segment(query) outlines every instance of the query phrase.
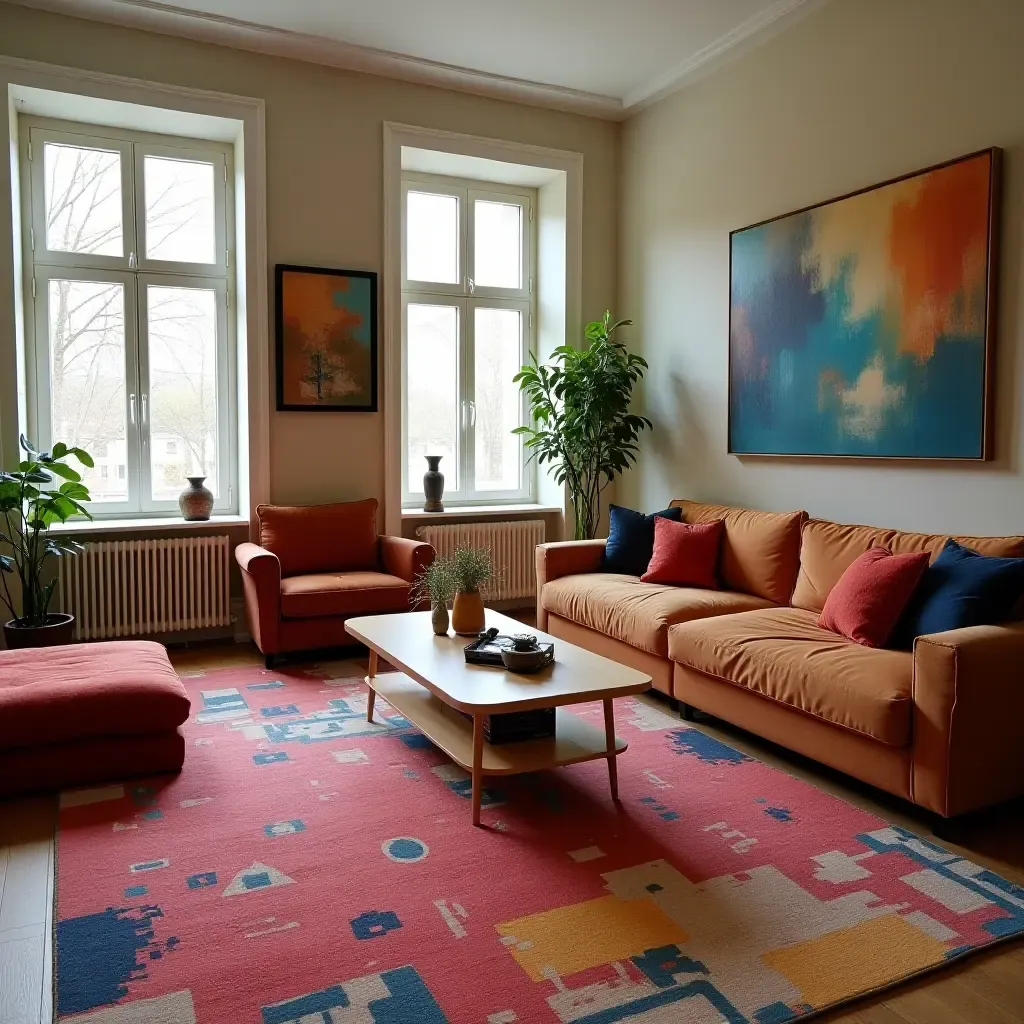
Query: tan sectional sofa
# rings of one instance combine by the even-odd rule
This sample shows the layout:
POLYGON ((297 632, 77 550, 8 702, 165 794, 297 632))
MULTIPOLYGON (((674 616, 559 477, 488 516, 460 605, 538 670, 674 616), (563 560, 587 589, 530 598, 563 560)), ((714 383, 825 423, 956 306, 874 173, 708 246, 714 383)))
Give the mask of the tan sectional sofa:
MULTIPOLYGON (((538 547, 538 628, 650 674, 657 689, 691 707, 700 709, 949 818, 1024 793, 1024 621, 959 630, 917 638, 913 652, 868 649, 816 625, 828 592, 856 556, 878 544, 896 552, 927 551, 935 558, 948 537, 811 520, 802 512, 778 514, 677 500, 686 522, 726 521, 719 573, 723 590, 713 591, 645 584, 638 578, 600 572, 605 541, 563 542, 538 547)), ((957 536, 957 541, 984 554, 1024 558, 1024 537, 981 538, 957 536)))

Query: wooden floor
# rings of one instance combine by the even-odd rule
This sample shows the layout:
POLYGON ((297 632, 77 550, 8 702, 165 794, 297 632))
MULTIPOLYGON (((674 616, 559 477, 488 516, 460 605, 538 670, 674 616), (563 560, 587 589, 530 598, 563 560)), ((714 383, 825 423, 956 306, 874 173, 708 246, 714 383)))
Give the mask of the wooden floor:
MULTIPOLYGON (((51 987, 55 799, 43 798, 0 804, 0 1024, 49 1024, 52 1018, 51 987)), ((963 963, 817 1019, 857 1024, 1024 1024, 1024 944, 1016 942, 967 959, 963 963)), ((769 763, 896 823, 927 834, 928 822, 907 805, 730 727, 702 720, 695 726, 769 763)), ((971 826, 955 850, 1024 885, 1024 812, 1018 803, 971 826)), ((179 672, 263 663, 257 651, 251 646, 227 644, 171 652, 179 672)), ((666 708, 658 697, 641 697, 666 708)))

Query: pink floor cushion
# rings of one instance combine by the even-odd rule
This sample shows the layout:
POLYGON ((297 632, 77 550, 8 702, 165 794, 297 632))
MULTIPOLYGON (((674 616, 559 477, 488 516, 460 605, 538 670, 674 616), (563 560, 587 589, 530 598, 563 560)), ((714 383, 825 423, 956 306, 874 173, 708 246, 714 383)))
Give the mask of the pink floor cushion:
POLYGON ((7 768, 0 782, 0 794, 69 787, 132 774, 135 760, 139 771, 177 771, 181 766, 184 750, 178 727, 187 720, 191 703, 161 644, 150 642, 105 642, 0 652, 0 764, 7 768))

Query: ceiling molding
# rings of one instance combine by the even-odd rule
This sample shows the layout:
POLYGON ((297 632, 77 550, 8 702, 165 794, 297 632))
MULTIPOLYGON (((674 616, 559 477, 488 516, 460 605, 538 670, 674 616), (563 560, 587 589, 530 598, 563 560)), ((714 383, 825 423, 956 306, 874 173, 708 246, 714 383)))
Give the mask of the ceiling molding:
POLYGON ((169 35, 328 66, 560 110, 615 120, 624 117, 622 102, 616 98, 489 73, 278 28, 268 27, 224 16, 185 10, 153 0, 6 0, 17 5, 169 35))
POLYGON ((626 95, 621 102, 627 117, 654 103, 714 69, 726 55, 733 56, 765 41, 826 2, 828 0, 776 0, 769 7, 748 19, 704 48, 673 67, 656 75, 626 95))
POLYGON ((743 52, 779 32, 828 0, 779 0, 680 63, 656 75, 621 98, 500 75, 322 37, 263 25, 221 15, 187 10, 156 0, 0 0, 26 7, 280 57, 611 120, 623 120, 711 71, 724 57, 743 52))

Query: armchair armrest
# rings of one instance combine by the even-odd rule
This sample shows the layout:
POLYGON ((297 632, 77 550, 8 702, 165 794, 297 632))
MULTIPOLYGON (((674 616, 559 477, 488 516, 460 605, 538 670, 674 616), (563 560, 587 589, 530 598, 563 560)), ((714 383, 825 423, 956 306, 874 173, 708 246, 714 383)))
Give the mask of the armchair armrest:
POLYGON ((599 571, 603 560, 606 539, 544 543, 537 546, 536 554, 537 608, 537 628, 546 632, 548 615, 543 606, 541 598, 543 588, 546 583, 565 576, 599 571))
POLYGON ((272 655, 278 651, 278 636, 281 613, 281 566, 278 557, 272 552, 251 542, 245 542, 236 547, 235 556, 241 570, 248 625, 253 640, 265 655, 272 655))
POLYGON ((1024 793, 1024 621, 1001 625, 972 627, 919 637, 914 644, 913 694, 913 768, 912 789, 914 802, 950 817, 1024 793))
POLYGON ((434 548, 429 544, 421 541, 400 537, 383 535, 378 538, 381 563, 387 573, 412 583, 421 572, 433 562, 435 555, 434 548))

